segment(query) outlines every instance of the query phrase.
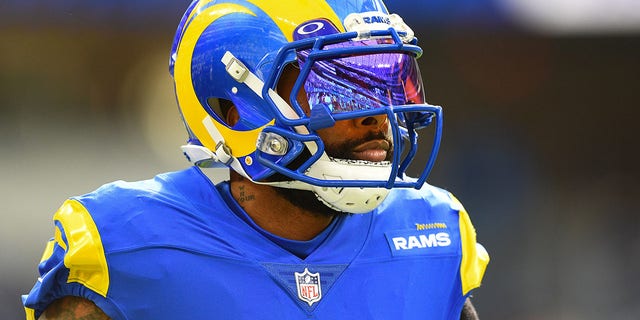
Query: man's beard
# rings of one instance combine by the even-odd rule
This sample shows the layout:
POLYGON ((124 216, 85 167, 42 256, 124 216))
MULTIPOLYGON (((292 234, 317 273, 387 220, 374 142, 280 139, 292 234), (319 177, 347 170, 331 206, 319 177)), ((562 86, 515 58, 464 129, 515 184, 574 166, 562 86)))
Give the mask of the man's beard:
POLYGON ((317 197, 313 191, 294 189, 278 187, 274 187, 276 192, 290 203, 299 208, 312 213, 313 215, 322 216, 332 216, 349 215, 349 213, 344 212, 333 209, 326 205, 319 199, 317 197))
MULTIPOLYGON (((317 197, 315 193, 311 191, 278 187, 274 187, 276 192, 285 199, 295 206, 316 215, 325 216, 330 216, 351 215, 349 213, 336 210, 330 207, 317 197)), ((382 132, 375 133, 371 132, 362 138, 347 140, 339 144, 331 145, 325 145, 325 151, 327 155, 333 158, 346 159, 354 159, 353 150, 358 146, 369 141, 376 140, 385 140, 389 142, 390 148, 387 153, 385 161, 391 161, 393 154, 393 145, 392 140, 382 132)), ((291 163, 291 167, 298 168, 309 156, 307 152, 306 156, 300 156, 291 163)), ((267 181, 275 181, 292 180, 280 174, 275 174, 267 179, 267 181)))

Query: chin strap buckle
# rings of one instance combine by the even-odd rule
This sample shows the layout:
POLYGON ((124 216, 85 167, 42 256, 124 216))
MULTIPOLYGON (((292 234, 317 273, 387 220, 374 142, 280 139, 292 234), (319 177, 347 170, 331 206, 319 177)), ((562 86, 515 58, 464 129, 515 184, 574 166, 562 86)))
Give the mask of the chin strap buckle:
POLYGON ((233 157, 232 157, 230 148, 225 144, 224 145, 223 141, 219 141, 216 146, 215 152, 214 152, 216 159, 217 157, 216 161, 228 166, 233 162, 233 157))
POLYGON ((181 149, 188 161, 199 167, 205 168, 218 167, 228 167, 233 161, 230 150, 224 143, 219 143, 216 147, 216 151, 214 152, 204 146, 193 144, 189 144, 181 146, 181 149))

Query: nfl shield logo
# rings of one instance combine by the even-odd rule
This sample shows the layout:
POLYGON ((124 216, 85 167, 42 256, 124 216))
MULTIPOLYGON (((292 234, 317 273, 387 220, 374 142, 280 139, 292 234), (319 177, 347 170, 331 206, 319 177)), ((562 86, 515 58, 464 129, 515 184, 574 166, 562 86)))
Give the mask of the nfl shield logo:
POLYGON ((303 273, 295 272, 296 283, 298 294, 299 299, 305 302, 310 306, 314 303, 320 300, 322 296, 321 290, 320 279, 320 273, 311 273, 306 267, 303 273))

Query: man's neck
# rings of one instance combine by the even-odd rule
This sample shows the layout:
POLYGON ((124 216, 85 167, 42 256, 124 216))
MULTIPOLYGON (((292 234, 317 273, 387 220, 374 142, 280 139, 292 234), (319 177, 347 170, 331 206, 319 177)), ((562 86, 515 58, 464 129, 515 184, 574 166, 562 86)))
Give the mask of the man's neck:
POLYGON ((230 189, 233 197, 255 223, 266 231, 280 237, 293 240, 306 241, 312 239, 326 228, 331 222, 334 216, 330 215, 319 215, 294 205, 286 199, 281 196, 272 186, 256 184, 232 172, 230 179, 230 189))

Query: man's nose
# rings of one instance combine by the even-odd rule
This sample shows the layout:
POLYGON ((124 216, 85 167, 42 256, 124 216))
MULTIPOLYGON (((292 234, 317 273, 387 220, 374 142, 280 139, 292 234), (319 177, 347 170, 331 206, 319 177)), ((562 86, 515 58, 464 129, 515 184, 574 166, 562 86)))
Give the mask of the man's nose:
POLYGON ((371 115, 373 116, 368 116, 354 119, 356 126, 364 128, 377 129, 381 128, 385 130, 388 125, 388 120, 387 115, 371 115))

